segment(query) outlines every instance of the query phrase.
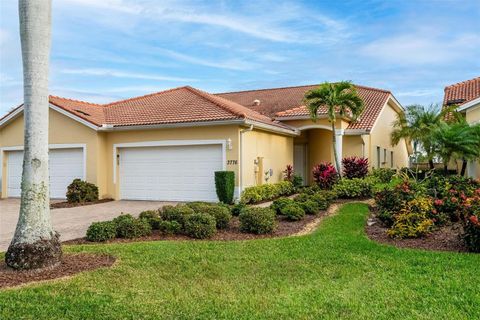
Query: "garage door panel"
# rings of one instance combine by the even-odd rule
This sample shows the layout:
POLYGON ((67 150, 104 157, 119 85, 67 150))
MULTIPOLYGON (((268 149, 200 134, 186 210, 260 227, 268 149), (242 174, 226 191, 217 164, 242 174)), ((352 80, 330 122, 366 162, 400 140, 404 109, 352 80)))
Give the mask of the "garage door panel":
POLYGON ((119 150, 120 158, 120 191, 122 199, 151 200, 190 201, 196 200, 217 201, 214 180, 214 172, 223 169, 222 154, 222 145, 199 145, 197 146, 176 146, 154 147, 124 148, 119 150))
MULTIPOLYGON (((66 149, 50 149, 49 154, 50 192, 50 198, 65 198, 67 186, 76 178, 84 179, 84 164, 83 149, 79 148, 70 148, 66 149)), ((23 155, 23 151, 8 151, 7 168, 7 179, 8 197, 20 197, 21 193, 21 184, 23 155)))

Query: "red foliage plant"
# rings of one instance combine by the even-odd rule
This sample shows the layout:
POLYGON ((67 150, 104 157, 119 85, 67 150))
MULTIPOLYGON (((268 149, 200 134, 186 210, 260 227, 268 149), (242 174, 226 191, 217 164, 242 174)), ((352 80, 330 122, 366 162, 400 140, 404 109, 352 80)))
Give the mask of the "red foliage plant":
POLYGON ((352 156, 354 157, 347 157, 342 159, 343 171, 343 176, 349 179, 358 178, 363 178, 367 176, 369 163, 367 158, 352 156))
POLYGON ((289 164, 290 165, 287 165, 285 170, 283 172, 284 176, 284 180, 292 182, 294 174, 294 170, 293 166, 289 164))
POLYGON ((337 180, 338 178, 338 174, 334 166, 330 163, 325 162, 325 163, 318 164, 314 166, 312 171, 314 180, 319 187, 323 189, 331 189, 337 180))

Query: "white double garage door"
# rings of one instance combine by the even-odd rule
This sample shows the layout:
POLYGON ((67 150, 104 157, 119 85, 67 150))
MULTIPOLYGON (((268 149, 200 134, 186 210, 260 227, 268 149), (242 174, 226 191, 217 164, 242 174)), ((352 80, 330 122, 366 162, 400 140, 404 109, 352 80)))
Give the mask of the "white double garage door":
MULTIPOLYGON (((118 159, 116 159, 119 169, 120 199, 131 200, 186 201, 218 201, 215 189, 214 171, 225 170, 224 146, 220 144, 201 144, 199 145, 153 146, 139 147, 121 147, 117 149, 118 159)), ((49 153, 50 175, 50 190, 51 198, 65 198, 67 186, 76 178, 85 179, 85 158, 83 148, 51 149, 49 153)), ((9 197, 19 197, 21 193, 21 179, 22 173, 23 151, 9 151, 7 163, 7 185, 9 197)))
MULTIPOLYGON (((85 179, 84 148, 63 148, 61 149, 50 149, 49 154, 50 189, 50 198, 65 198, 67 187, 75 178, 85 179)), ((20 197, 21 193, 21 185, 23 158, 23 150, 7 151, 7 193, 9 197, 20 197)))

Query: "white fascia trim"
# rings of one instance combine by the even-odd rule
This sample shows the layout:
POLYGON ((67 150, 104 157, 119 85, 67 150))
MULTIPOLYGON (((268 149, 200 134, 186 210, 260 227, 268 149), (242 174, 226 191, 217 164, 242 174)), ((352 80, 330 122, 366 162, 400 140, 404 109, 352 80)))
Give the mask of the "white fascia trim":
POLYGON ((307 125, 300 127, 296 128, 300 131, 312 129, 323 129, 327 130, 332 131, 332 128, 330 126, 317 124, 309 124, 311 125, 307 125))
POLYGON ((226 170, 226 150, 227 140, 219 139, 221 140, 171 140, 149 141, 138 142, 128 143, 121 143, 113 145, 113 157, 112 161, 113 165, 113 183, 116 184, 117 178, 117 160, 118 148, 125 148, 148 147, 176 146, 206 145, 215 145, 220 144, 222 147, 222 170, 226 170))
POLYGON ((192 127, 209 126, 222 125, 243 124, 246 122, 243 120, 222 120, 218 121, 208 121, 196 122, 174 123, 163 124, 145 125, 119 126, 114 126, 104 125, 98 129, 100 131, 117 131, 140 130, 158 129, 169 128, 173 128, 192 127))
MULTIPOLYGON (((81 123, 94 130, 97 131, 99 127, 73 114, 69 112, 50 103, 49 102, 49 107, 53 110, 54 110, 74 120, 81 123)), ((10 114, 6 117, 0 122, 0 127, 1 127, 17 117, 20 113, 24 111, 24 107, 23 105, 17 109, 10 114)))
POLYGON ((344 135, 366 135, 370 134, 370 131, 365 129, 345 129, 344 135))
POLYGON ((297 128, 291 127, 292 129, 291 130, 282 128, 260 122, 248 119, 245 122, 246 125, 252 125, 257 128, 263 129, 263 130, 272 132, 285 134, 293 136, 297 136, 301 133, 296 129, 297 128))
POLYGON ((470 108, 476 106, 474 105, 480 104, 480 97, 479 97, 462 105, 456 110, 460 112, 463 111, 464 111, 470 108))
MULTIPOLYGON (((87 148, 86 144, 49 144, 49 149, 74 149, 81 148, 83 156, 83 175, 82 179, 86 181, 87 171, 87 148)), ((20 146, 0 147, 0 169, 3 164, 3 157, 5 152, 14 151, 23 151, 25 146, 19 145, 20 146)), ((3 176, 3 170, 0 170, 0 191, 1 191, 3 176)))
POLYGON ((390 94, 389 97, 389 99, 387 99, 387 103, 390 98, 398 108, 403 112, 405 112, 405 109, 404 108, 400 103, 393 95, 394 94, 390 94))
POLYGON ((81 123, 90 128, 96 131, 98 131, 99 127, 69 112, 50 103, 50 108, 74 120, 81 123))
POLYGON ((18 117, 23 110, 23 105, 17 108, 17 109, 13 111, 0 121, 0 127, 1 127, 17 117, 18 117))

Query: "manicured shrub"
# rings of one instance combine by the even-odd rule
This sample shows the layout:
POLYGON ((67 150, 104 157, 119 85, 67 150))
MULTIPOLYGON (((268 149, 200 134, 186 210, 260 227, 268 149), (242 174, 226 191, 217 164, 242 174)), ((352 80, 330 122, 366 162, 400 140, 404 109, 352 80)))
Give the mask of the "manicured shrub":
POLYGON ((239 216, 240 224, 240 230, 245 233, 262 234, 272 233, 276 229, 275 213, 272 209, 268 208, 250 207, 242 211, 239 216))
POLYGON ((241 201, 248 204, 253 203, 270 200, 274 199, 278 197, 292 194, 294 192, 294 188, 292 183, 288 181, 283 181, 273 184, 265 184, 258 186, 248 187, 242 192, 241 201))
POLYGON ((66 194, 67 202, 72 203, 80 203, 97 201, 99 198, 98 187, 91 183, 84 181, 80 179, 74 179, 71 184, 67 188, 67 192, 66 194))
POLYGON ((192 209, 196 212, 200 212, 205 210, 212 205, 211 203, 199 201, 194 201, 196 202, 192 202, 186 203, 186 206, 190 207, 192 209))
POLYGON ((181 232, 182 228, 182 226, 176 221, 160 221, 158 228, 159 231, 165 234, 171 235, 172 234, 177 234, 181 232))
POLYGON ((372 189, 373 185, 369 181, 362 179, 355 178, 353 179, 342 179, 334 186, 334 190, 337 194, 339 198, 344 198, 348 199, 353 198, 357 198, 370 197, 372 194, 372 189))
POLYGON ((319 193, 312 195, 310 198, 310 200, 315 202, 317 206, 318 210, 325 210, 329 208, 330 202, 324 193, 319 193))
POLYGON ((116 234, 116 224, 112 221, 107 221, 103 222, 95 222, 91 224, 87 230, 86 235, 86 239, 89 241, 98 242, 102 242, 110 240, 115 238, 116 234))
POLYGON ((310 194, 304 193, 300 193, 300 194, 294 197, 294 201, 297 202, 304 202, 308 200, 310 200, 311 196, 310 194))
POLYGON ((301 192, 303 194, 313 195, 324 191, 319 186, 315 184, 316 185, 309 186, 302 189, 301 192))
POLYGON ((294 175, 292 179, 292 183, 294 188, 297 189, 303 186, 303 179, 302 177, 298 175, 294 175))
POLYGON ((235 176, 233 171, 216 171, 215 174, 215 180, 216 192, 219 200, 224 203, 229 204, 233 203, 234 190, 235 186, 235 176))
POLYGON ((294 173, 294 169, 292 165, 288 164, 290 165, 287 165, 285 170, 283 172, 285 182, 286 181, 294 182, 293 181, 294 173))
POLYGON ((333 190, 324 190, 319 193, 322 195, 326 198, 328 202, 332 202, 336 200, 338 198, 338 194, 333 190))
POLYGON ((331 189, 338 179, 338 174, 334 166, 330 163, 322 163, 314 166, 312 173, 313 173, 313 178, 316 184, 322 189, 331 189))
POLYGON ((175 221, 179 223, 182 227, 184 225, 184 221, 185 217, 194 213, 196 212, 190 207, 186 205, 182 204, 179 204, 175 206, 168 205, 163 207, 161 210, 160 216, 162 220, 169 221, 175 221))
POLYGON ((409 201, 405 206, 398 214, 394 215, 394 222, 390 230, 386 231, 388 235, 393 238, 416 238, 424 236, 430 232, 434 224, 434 220, 431 217, 433 210, 433 202, 431 198, 423 197, 419 197, 419 198, 409 201))
POLYGON ((223 206, 216 205, 212 205, 206 210, 199 213, 208 214, 212 216, 213 216, 216 222, 216 228, 219 229, 223 229, 227 228, 232 217, 232 215, 229 209, 223 206))
POLYGON ((288 205, 282 209, 282 215, 283 215, 290 221, 297 221, 303 219, 305 215, 305 212, 300 205, 295 203, 295 204, 288 205))
POLYGON ((276 214, 280 215, 282 211, 283 208, 287 206, 295 203, 292 199, 283 197, 275 200, 273 202, 270 206, 270 208, 276 212, 276 214))
POLYGON ((303 210, 305 214, 313 215, 318 213, 319 209, 319 205, 313 200, 307 200, 307 201, 299 203, 298 204, 303 210))
POLYGON ((396 169, 382 168, 373 168, 370 174, 371 178, 372 177, 377 181, 380 183, 387 183, 391 181, 393 177, 396 173, 396 169))
POLYGON ((233 216, 239 216, 239 215, 243 209, 244 209, 248 206, 246 204, 240 201, 241 202, 239 202, 231 207, 231 212, 233 216))
POLYGON ((124 215, 114 219, 116 226, 116 233, 117 237, 131 239, 150 235, 152 231, 150 224, 144 219, 136 219, 129 215, 124 215))
POLYGON ((159 229, 159 225, 161 221, 161 219, 158 210, 146 210, 148 211, 144 211, 139 214, 139 219, 143 219, 147 221, 150 225, 152 228, 152 230, 157 230, 159 229))
POLYGON ((342 159, 343 176, 348 179, 359 178, 363 178, 367 177, 369 164, 367 158, 352 156, 354 157, 347 157, 342 159))
POLYGON ((203 239, 212 237, 216 232, 216 222, 215 218, 208 214, 196 213, 185 216, 184 229, 185 234, 193 238, 199 239, 203 239))
POLYGON ((466 220, 464 228, 464 233, 463 237, 466 245, 469 250, 473 252, 480 252, 480 228, 479 215, 470 215, 466 220))

